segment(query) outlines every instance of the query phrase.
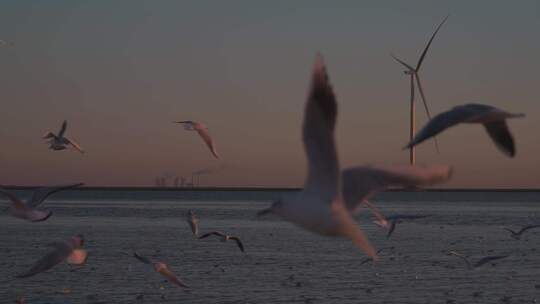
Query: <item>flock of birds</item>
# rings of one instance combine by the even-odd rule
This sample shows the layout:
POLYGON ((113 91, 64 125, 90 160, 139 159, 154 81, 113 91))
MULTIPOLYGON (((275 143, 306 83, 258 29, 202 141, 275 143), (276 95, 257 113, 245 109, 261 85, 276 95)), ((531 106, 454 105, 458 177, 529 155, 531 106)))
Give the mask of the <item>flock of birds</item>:
MULTIPOLYGON (((305 229, 321 235, 348 238, 367 255, 370 261, 376 262, 381 251, 374 248, 353 217, 364 207, 368 208, 376 218, 375 224, 388 230, 387 238, 391 236, 397 225, 404 221, 426 217, 422 215, 398 215, 386 218, 370 200, 376 193, 392 187, 416 188, 445 182, 452 177, 452 167, 445 165, 358 166, 342 169, 339 164, 334 135, 337 118, 337 103, 322 56, 317 54, 314 65, 303 119, 302 136, 308 164, 308 171, 303 190, 275 201, 269 208, 259 211, 257 215, 275 214, 305 229)), ((480 104, 464 104, 434 116, 404 148, 411 148, 457 124, 482 124, 498 148, 512 158, 515 154, 514 141, 506 123, 506 119, 521 117, 525 115, 510 113, 492 106, 480 104)), ((62 262, 78 265, 85 263, 88 254, 83 247, 85 238, 81 235, 77 235, 66 241, 50 244, 55 249, 40 259, 27 271, 16 277, 27 278, 48 270, 62 262)), ((9 208, 12 216, 33 222, 44 221, 51 217, 52 212, 38 209, 41 203, 54 192, 81 187, 82 183, 37 189, 28 201, 24 202, 11 192, 0 188, 0 192, 12 202, 9 208)), ((65 136, 68 121, 64 121, 59 133, 47 132, 43 138, 48 140, 49 148, 53 150, 63 150, 71 147, 84 154, 82 146, 65 136)), ((215 236, 224 242, 233 240, 241 251, 245 252, 244 245, 238 237, 215 231, 199 235, 198 218, 191 210, 186 218, 194 235, 199 239, 215 236)), ((152 266, 154 270, 179 287, 188 288, 164 263, 154 261, 135 252, 132 256, 144 264, 152 266)), ((176 121, 190 131, 197 131, 215 158, 219 158, 215 143, 204 124, 193 121, 176 121)), ((416 69, 394 56, 396 60, 408 68, 406 72, 411 78, 412 92, 415 80, 427 109, 418 71, 429 46, 440 27, 441 23, 424 51, 416 69)), ((470 269, 475 268, 505 256, 486 257, 473 264, 457 251, 450 254, 464 259, 470 269)), ((517 232, 508 229, 516 239, 526 231, 540 225, 525 227, 517 232)))

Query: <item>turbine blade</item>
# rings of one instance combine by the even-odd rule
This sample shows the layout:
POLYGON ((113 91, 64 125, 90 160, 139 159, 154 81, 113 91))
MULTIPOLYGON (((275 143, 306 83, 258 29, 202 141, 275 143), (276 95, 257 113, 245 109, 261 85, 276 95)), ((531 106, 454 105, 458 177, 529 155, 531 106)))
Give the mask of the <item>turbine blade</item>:
MULTIPOLYGON (((432 119, 431 116, 427 103, 423 90, 420 79, 418 74, 415 74, 416 81, 424 106, 428 119, 430 120, 432 119)), ((435 136, 433 137, 435 146, 437 153, 440 153, 439 149, 438 142, 435 136)))
POLYGON ((436 29, 435 31, 432 35, 428 43, 423 51, 416 67, 416 71, 418 71, 420 68, 423 61, 430 46, 436 35, 442 26, 446 21, 448 19, 449 15, 447 15, 439 25, 436 29))
POLYGON ((409 65, 403 61, 392 54, 390 54, 393 59, 407 68, 408 70, 413 71, 414 71, 414 68, 413 68, 409 65))

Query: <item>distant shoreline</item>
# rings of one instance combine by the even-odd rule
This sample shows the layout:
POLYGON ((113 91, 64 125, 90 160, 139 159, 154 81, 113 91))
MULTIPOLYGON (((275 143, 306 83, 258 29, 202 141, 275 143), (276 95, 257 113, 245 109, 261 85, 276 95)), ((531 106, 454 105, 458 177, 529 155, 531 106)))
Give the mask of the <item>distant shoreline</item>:
MULTIPOLYGON (((251 191, 264 192, 293 192, 300 191, 302 188, 287 188, 247 187, 152 187, 154 186, 144 187, 116 186, 89 186, 71 189, 71 190, 86 191, 170 191, 174 192, 191 191, 220 191, 243 192, 251 191)), ((416 189, 391 189, 386 191, 395 192, 540 192, 540 189, 530 188, 438 188, 416 189)), ((22 186, 4 185, 2 188, 14 190, 30 190, 41 186, 22 186)))

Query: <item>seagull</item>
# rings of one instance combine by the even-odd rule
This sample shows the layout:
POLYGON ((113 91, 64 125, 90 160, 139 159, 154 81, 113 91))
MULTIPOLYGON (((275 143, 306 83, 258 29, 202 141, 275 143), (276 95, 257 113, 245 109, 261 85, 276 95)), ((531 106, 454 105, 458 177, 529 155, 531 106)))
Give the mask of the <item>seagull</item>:
MULTIPOLYGON (((343 193, 340 170, 334 138, 334 132, 337 114, 337 105, 333 90, 329 80, 322 56, 318 54, 316 58, 312 74, 311 85, 305 109, 303 127, 303 140, 308 163, 308 174, 302 191, 282 198, 274 202, 271 207, 258 212, 258 216, 273 213, 310 231, 327 236, 340 236, 347 237, 370 257, 377 261, 376 251, 352 217, 351 210, 356 209, 354 202, 349 205, 345 202, 344 197, 356 197, 347 193, 343 193)), ((354 169, 347 175, 356 176, 356 172, 361 175, 362 170, 354 169)), ((356 204, 361 204, 363 200, 357 199, 356 204)), ((343 181, 344 186, 351 181, 343 181)))
POLYGON ((33 222, 45 221, 52 215, 52 211, 43 211, 35 209, 48 198, 52 194, 61 191, 81 186, 84 183, 76 183, 78 184, 61 185, 63 186, 45 187, 39 188, 35 190, 31 198, 25 202, 21 200, 12 193, 0 187, 0 193, 8 197, 12 203, 9 208, 13 216, 33 222))
POLYGON ((214 141, 212 139, 209 134, 208 129, 205 125, 199 122, 191 121, 178 121, 174 123, 178 123, 183 124, 185 130, 193 131, 197 131, 200 136, 204 141, 210 150, 213 155, 216 159, 219 159, 218 153, 217 153, 214 141))
MULTIPOLYGON (((373 258, 369 257, 367 257, 362 260, 359 265, 362 265, 369 262, 373 262, 373 258)), ((392 250, 396 247, 385 247, 380 249, 376 252, 378 256, 381 252, 388 250, 392 250)))
POLYGON ((30 270, 20 275, 17 275, 17 278, 27 278, 50 269, 65 260, 70 264, 77 265, 83 265, 87 258, 87 251, 82 248, 84 241, 83 236, 79 234, 66 241, 52 243, 48 245, 54 248, 54 250, 41 259, 36 262, 30 270))
POLYGON ((448 111, 439 114, 429 121, 416 135, 404 149, 414 146, 435 135, 451 127, 461 123, 478 123, 483 124, 489 135, 499 149, 509 157, 513 157, 515 154, 514 140, 510 132, 506 123, 506 119, 511 118, 517 118, 524 117, 526 114, 518 113, 510 113, 492 106, 481 104, 472 103, 458 106, 457 106, 448 111))
POLYGON ((220 237, 222 242, 225 242, 229 240, 234 240, 241 251, 244 252, 244 247, 241 241, 238 237, 234 236, 230 236, 225 234, 218 231, 212 231, 214 232, 207 233, 199 237, 199 239, 203 239, 209 236, 214 235, 220 237))
MULTIPOLYGON (((420 69, 424 59, 431 44, 441 27, 445 23, 449 16, 448 14, 443 20, 435 30, 423 51, 419 59, 415 68, 405 62, 392 54, 393 59, 405 67, 406 69, 403 73, 410 76, 410 89, 411 93, 410 108, 411 106, 410 112, 411 118, 410 134, 411 140, 414 133, 414 119, 415 81, 421 96, 426 113, 429 119, 431 119, 431 116, 423 90, 420 79, 419 74, 420 69)), ((414 152, 411 148, 411 164, 414 164, 414 152)), ((435 138, 435 145, 438 152, 438 144, 435 138)))
POLYGON ((84 151, 79 144, 72 140, 64 136, 64 134, 67 128, 67 122, 65 119, 58 134, 54 134, 53 132, 47 132, 43 137, 43 139, 49 139, 48 143, 50 144, 49 149, 56 150, 54 151, 67 149, 67 145, 71 145, 74 148, 81 153, 84 153, 84 151))
POLYGON ((191 229, 194 236, 198 236, 199 231, 198 227, 199 219, 192 210, 189 210, 187 216, 187 222, 189 225, 191 229))
POLYGON ((458 257, 462 259, 466 262, 468 269, 472 270, 492 261, 498 260, 501 259, 509 257, 507 256, 488 256, 481 259, 475 263, 473 264, 462 254, 455 251, 451 251, 447 254, 458 257))
POLYGON ((540 224, 536 224, 538 225, 529 225, 522 228, 517 232, 514 231, 508 228, 503 228, 506 230, 510 232, 512 237, 515 239, 519 240, 522 234, 528 230, 530 229, 539 228, 540 226, 540 224))
MULTIPOLYGON (((395 229, 397 225, 398 224, 403 223, 403 220, 412 220, 429 217, 428 216, 430 215, 396 215, 385 218, 388 221, 390 221, 390 225, 389 230, 387 234, 387 240, 391 236, 395 229)), ((378 220, 374 222, 374 223, 382 227, 387 227, 387 223, 378 220)))
POLYGON ((165 263, 159 262, 154 262, 150 260, 150 259, 140 255, 135 252, 133 256, 141 262, 145 264, 152 265, 155 271, 164 276, 167 280, 176 285, 179 287, 186 288, 191 288, 185 284, 176 277, 168 267, 165 263))

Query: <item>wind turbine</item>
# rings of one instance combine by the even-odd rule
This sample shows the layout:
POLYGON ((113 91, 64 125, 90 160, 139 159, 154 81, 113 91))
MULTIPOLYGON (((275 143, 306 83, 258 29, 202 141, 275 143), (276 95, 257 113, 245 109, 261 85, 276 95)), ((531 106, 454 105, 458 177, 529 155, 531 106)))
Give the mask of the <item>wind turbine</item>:
MULTIPOLYGON (((423 51, 419 59, 415 68, 395 56, 396 55, 391 54, 392 58, 405 67, 407 68, 403 73, 410 76, 410 90, 411 94, 410 103, 410 139, 412 142, 415 132, 415 106, 414 102, 415 98, 415 83, 420 93, 428 119, 431 120, 431 116, 424 93, 422 87, 421 81, 419 76, 419 72, 424 59, 430 46, 436 35, 449 16, 448 14, 435 30, 423 51)), ((414 147, 411 147, 410 152, 410 162, 413 166, 415 163, 415 151, 414 147)), ((436 138, 434 137, 435 146, 438 153, 439 150, 438 145, 436 138)))

